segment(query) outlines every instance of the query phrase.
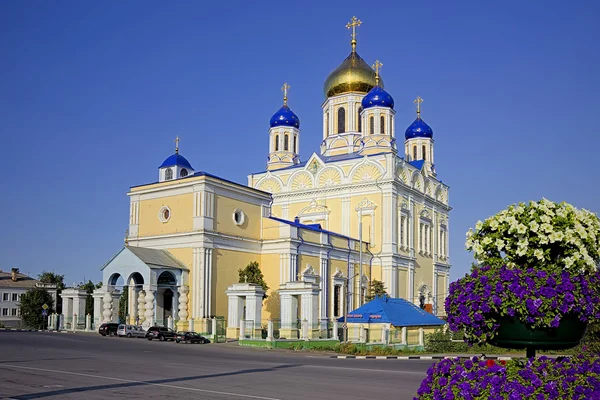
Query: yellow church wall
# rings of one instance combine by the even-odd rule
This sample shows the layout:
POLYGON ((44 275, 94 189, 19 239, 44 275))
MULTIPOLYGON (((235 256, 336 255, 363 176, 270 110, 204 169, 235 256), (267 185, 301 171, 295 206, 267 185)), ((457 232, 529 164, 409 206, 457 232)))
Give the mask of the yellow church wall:
POLYGON ((438 314, 445 314, 445 308, 444 299, 447 297, 445 281, 446 279, 446 274, 438 274, 437 283, 437 291, 438 295, 436 301, 437 299, 438 314))
MULTIPOLYGON (((383 220, 382 219, 382 198, 381 194, 368 194, 370 195, 352 197, 350 206, 351 210, 355 210, 359 203, 363 201, 366 198, 377 205, 377 207, 374 211, 375 214, 373 220, 371 215, 363 215, 362 220, 362 237, 363 241, 370 242, 370 251, 375 253, 380 251, 381 245, 381 236, 383 220), (373 232, 374 241, 372 244, 370 232, 373 232)), ((359 223, 358 218, 351 218, 351 223, 350 227, 351 231, 350 236, 358 238, 359 234, 359 223)))
POLYGON ((239 275, 238 270, 246 267, 249 263, 255 261, 260 263, 262 255, 215 248, 213 251, 213 276, 212 299, 213 308, 212 313, 217 316, 227 316, 228 310, 228 299, 225 292, 229 286, 239 281, 239 275))
POLYGON ((193 227, 193 193, 177 195, 161 198, 144 200, 140 201, 139 210, 139 237, 161 235, 185 232, 191 232, 193 227), (166 222, 162 222, 159 218, 159 211, 163 206, 167 206, 171 210, 170 217, 166 222))
POLYGON ((190 182, 198 183, 198 181, 206 180, 206 176, 201 176, 195 177, 187 177, 183 179, 179 179, 161 182, 159 184, 158 182, 140 186, 130 188, 130 193, 134 193, 145 190, 177 185, 183 183, 192 183, 190 182))
MULTIPOLYGON (((408 275, 408 271, 400 269, 398 271, 398 283, 397 281, 398 289, 398 296, 405 299, 407 298, 407 289, 408 275)), ((412 298, 407 300, 412 301, 412 298)))
POLYGON ((277 239, 280 238, 280 231, 281 223, 272 219, 262 217, 262 239, 265 240, 277 239))
POLYGON ((291 174, 281 174, 277 176, 282 180, 285 186, 286 184, 287 186, 290 175, 291 174))
POLYGON ((417 253, 416 256, 415 269, 415 273, 414 280, 416 288, 417 288, 423 284, 427 285, 431 288, 433 288, 433 278, 432 274, 433 268, 432 262, 430 258, 424 257, 417 253))
POLYGON ((330 241, 332 245, 336 248, 344 249, 348 249, 348 239, 337 236, 331 236, 330 241))
POLYGON ((346 278, 348 277, 348 266, 347 261, 343 260, 331 260, 331 274, 335 273, 336 269, 338 269, 343 273, 346 278))
POLYGON ((307 268, 307 264, 310 264, 318 275, 320 267, 320 261, 318 257, 301 254, 299 257, 298 264, 298 273, 300 274, 307 268))
POLYGON ((263 274, 265 280, 270 289, 267 292, 268 297, 263 302, 262 315, 261 319, 266 322, 269 318, 276 319, 280 318, 280 305, 279 294, 276 292, 279 288, 280 277, 279 262, 279 254, 262 254, 260 264, 260 268, 263 274))
POLYGON ((320 233, 318 232, 302 229, 300 234, 302 238, 305 242, 316 243, 320 243, 320 233))
MULTIPOLYGON (((383 282, 383 277, 382 270, 381 266, 377 265, 373 265, 371 268, 371 281, 376 280, 383 282)), ((387 292, 387 287, 386 290, 387 292)))
POLYGON ((261 234, 261 221, 262 215, 260 206, 248 203, 228 197, 220 195, 215 195, 215 201, 216 231, 220 233, 259 239, 261 234), (236 225, 233 218, 233 214, 236 209, 242 210, 245 215, 245 222, 241 225, 236 225))

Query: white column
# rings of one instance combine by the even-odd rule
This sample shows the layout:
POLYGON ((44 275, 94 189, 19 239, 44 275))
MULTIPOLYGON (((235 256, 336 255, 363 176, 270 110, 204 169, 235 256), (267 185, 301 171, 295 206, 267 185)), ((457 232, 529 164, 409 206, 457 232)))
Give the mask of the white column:
POLYGON ((342 224, 342 235, 350 236, 351 209, 350 204, 350 197, 347 196, 342 198, 341 220, 342 224))
POLYGON ((250 295, 246 297, 246 320, 253 320, 253 329, 261 329, 262 305, 262 296, 250 295))
POLYGON ((180 286, 178 289, 179 296, 178 303, 178 316, 180 321, 186 321, 188 318, 188 301, 189 303, 188 294, 188 286, 180 286))
POLYGON ((435 262, 434 264, 433 280, 432 289, 433 293, 432 310, 434 315, 437 315, 437 303, 438 297, 437 299, 438 289, 437 284, 438 278, 438 274, 435 270, 435 262))
POLYGON ((239 327, 239 340, 244 340, 245 338, 245 324, 243 319, 241 319, 238 321, 239 327))
POLYGON ((103 318, 102 321, 105 322, 110 322, 112 317, 112 301, 113 297, 112 296, 109 292, 105 292, 105 293, 102 300, 103 300, 103 310, 102 314, 103 318))
POLYGON ((418 341, 419 346, 423 346, 424 344, 424 330, 421 326, 418 330, 418 337, 419 343, 418 341))
POLYGON ((407 345, 407 329, 406 327, 402 327, 401 332, 401 344, 406 345, 407 345))
POLYGON ((204 248, 193 248, 193 267, 192 280, 193 282, 191 290, 192 294, 192 319, 200 319, 204 314, 204 305, 203 301, 204 285, 204 256, 203 258, 204 248))
POLYGON ((289 282, 293 282, 297 280, 298 279, 298 275, 297 260, 298 258, 296 254, 290 254, 288 258, 289 258, 289 262, 290 268, 289 267, 290 273, 289 278, 289 282))
POLYGON ((205 303, 205 308, 203 318, 208 318, 212 316, 212 255, 213 249, 207 248, 204 253, 204 259, 205 275, 204 273, 205 280, 204 284, 205 298, 204 305, 205 303))
POLYGON ((137 314, 137 323, 141 325, 144 322, 145 318, 145 292, 141 289, 138 294, 137 305, 138 309, 137 314))
POLYGON ((295 318, 295 315, 293 315, 293 301, 294 299, 292 295, 288 294, 281 294, 280 298, 281 314, 281 329, 292 329, 292 323, 295 318))
POLYGON ((321 319, 328 319, 328 310, 329 286, 329 261, 325 258, 321 258, 320 261, 320 299, 320 310, 319 314, 321 319))
POLYGON ((338 326, 338 322, 337 318, 334 318, 333 321, 333 326, 332 339, 337 340, 339 339, 338 334, 339 327, 338 326))
POLYGON ((415 299, 414 298, 414 274, 415 274, 413 261, 412 263, 412 260, 409 264, 408 272, 407 289, 407 300, 412 303, 414 303, 415 299))
POLYGON ((144 315, 145 319, 145 323, 148 327, 153 326, 155 321, 154 312, 154 308, 155 290, 151 290, 150 285, 147 285, 145 298, 145 311, 144 315))
POLYGON ((274 333, 273 335, 274 329, 274 325, 272 320, 270 319, 268 320, 267 331, 267 336, 266 340, 269 341, 273 341, 274 339, 274 333))

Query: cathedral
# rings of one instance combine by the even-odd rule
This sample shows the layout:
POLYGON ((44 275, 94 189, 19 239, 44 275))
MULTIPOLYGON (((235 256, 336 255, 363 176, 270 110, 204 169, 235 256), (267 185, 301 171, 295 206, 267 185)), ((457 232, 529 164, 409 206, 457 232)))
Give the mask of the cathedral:
POLYGON ((238 270, 253 262, 258 263, 269 289, 261 306, 263 319, 280 317, 279 290, 291 283, 309 280, 315 284, 318 300, 313 308, 319 320, 331 320, 364 304, 370 282, 380 280, 390 296, 404 298, 437 315, 444 316, 443 304, 448 290, 450 265, 448 251, 449 217, 449 187, 438 179, 435 167, 433 130, 421 117, 421 97, 416 97, 416 119, 409 127, 400 129, 404 145, 399 147, 393 97, 386 91, 379 61, 370 66, 357 52, 356 29, 362 22, 353 17, 348 24, 352 36, 350 54, 325 79, 322 109, 322 140, 319 151, 304 159, 300 157, 301 122, 288 103, 289 85, 283 85, 283 104, 271 118, 264 142, 268 155, 265 170, 248 175, 248 185, 242 185, 192 167, 192 163, 180 153, 178 139, 175 152, 159 166, 157 182, 132 187, 128 193, 130 201, 129 226, 124 246, 102 267, 104 289, 95 294, 94 322, 115 320, 114 302, 126 292, 128 298, 128 320, 146 325, 165 324, 170 317, 180 329, 192 327, 199 332, 206 327, 207 319, 216 316, 227 317, 229 312, 227 289, 239 281, 238 270))

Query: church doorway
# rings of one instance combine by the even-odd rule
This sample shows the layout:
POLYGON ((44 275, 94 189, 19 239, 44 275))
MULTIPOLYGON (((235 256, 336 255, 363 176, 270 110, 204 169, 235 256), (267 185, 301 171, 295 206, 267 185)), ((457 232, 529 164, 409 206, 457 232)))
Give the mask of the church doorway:
POLYGON ((176 281, 175 277, 171 272, 165 271, 160 274, 157 280, 156 311, 156 325, 161 326, 168 326, 168 321, 170 317, 175 318, 174 308, 176 293, 176 281))

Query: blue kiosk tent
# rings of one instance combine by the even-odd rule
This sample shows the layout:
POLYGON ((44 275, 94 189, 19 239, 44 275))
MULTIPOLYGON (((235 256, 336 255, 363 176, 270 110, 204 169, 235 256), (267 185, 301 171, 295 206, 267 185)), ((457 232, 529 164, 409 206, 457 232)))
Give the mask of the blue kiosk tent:
POLYGON ((422 309, 410 302, 401 298, 390 298, 385 295, 376 298, 337 320, 341 323, 346 323, 348 330, 348 340, 354 342, 361 342, 366 343, 371 342, 400 344, 408 346, 423 346, 422 338, 425 333, 432 333, 436 328, 446 325, 445 321, 422 309))

